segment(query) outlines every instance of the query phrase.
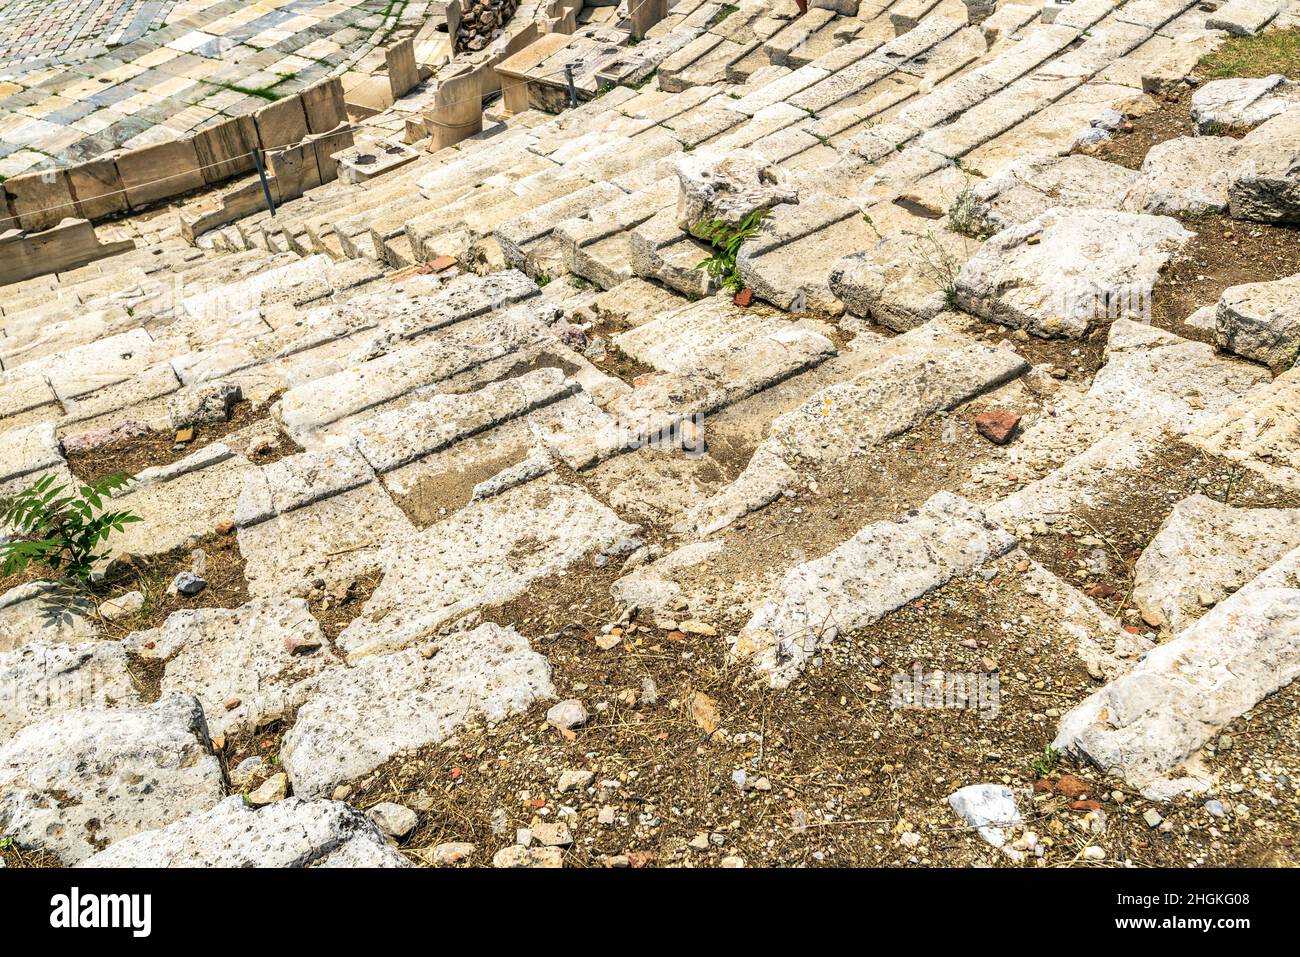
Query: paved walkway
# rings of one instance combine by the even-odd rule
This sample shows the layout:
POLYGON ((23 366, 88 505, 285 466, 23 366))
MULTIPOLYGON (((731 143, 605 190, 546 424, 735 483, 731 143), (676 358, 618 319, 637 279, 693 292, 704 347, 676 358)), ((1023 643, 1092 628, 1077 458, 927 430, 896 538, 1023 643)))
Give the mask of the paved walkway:
POLYGON ((294 93, 327 76, 350 72, 367 73, 383 64, 378 48, 414 31, 429 12, 424 0, 9 0, 0 2, 0 165, 0 177, 54 165, 73 164, 119 148, 134 148, 180 136, 294 93))

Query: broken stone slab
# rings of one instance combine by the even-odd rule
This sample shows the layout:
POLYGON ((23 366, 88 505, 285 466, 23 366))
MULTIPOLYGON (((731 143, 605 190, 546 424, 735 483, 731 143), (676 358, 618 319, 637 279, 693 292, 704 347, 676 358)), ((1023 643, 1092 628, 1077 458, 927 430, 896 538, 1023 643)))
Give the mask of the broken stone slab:
POLYGON ((773 688, 784 688, 795 679, 819 645, 839 635, 860 630, 955 577, 965 574, 1015 548, 1016 538, 992 522, 971 502, 943 491, 898 519, 869 525, 827 555, 789 569, 773 598, 762 605, 732 643, 731 653, 765 675, 773 688))
POLYGON ((439 743, 473 715, 495 722, 554 695, 549 664, 515 630, 486 622, 471 631, 450 634, 438 639, 431 655, 417 648, 368 657, 351 667, 323 677, 310 699, 300 708, 294 725, 285 737, 281 755, 297 796, 312 797, 330 793, 337 786, 365 775, 397 754, 439 743))
POLYGON ((690 373, 707 363, 710 354, 744 347, 753 340, 791 327, 789 322, 774 316, 760 316, 734 304, 730 296, 719 295, 664 311, 648 322, 612 337, 615 346, 640 362, 668 373, 690 373))
POLYGON ((1244 466, 1266 477, 1270 482, 1294 490, 1300 490, 1300 447, 1294 439, 1300 432, 1300 369, 1291 369, 1281 374, 1257 393, 1246 396, 1204 423, 1188 438, 1192 444, 1244 466))
POLYGON ((247 528, 275 517, 359 487, 373 481, 376 474, 361 452, 351 445, 332 445, 316 450, 299 453, 245 473, 242 488, 232 517, 239 528, 247 528))
POLYGON ((174 697, 143 707, 67 711, 21 730, 0 749, 0 830, 24 847, 50 851, 66 865, 74 864, 120 839, 162 826, 213 805, 224 796, 224 774, 212 748, 201 705, 194 697, 174 697))
POLYGON ((337 646, 350 660, 411 645, 478 607, 500 604, 522 594, 533 581, 560 572, 587 555, 634 534, 636 530, 587 493, 547 476, 486 499, 473 502, 419 535, 415 542, 397 545, 385 554, 385 576, 360 615, 339 634, 337 646))
POLYGON ((168 405, 168 416, 173 429, 227 421, 235 403, 242 398, 242 391, 239 384, 227 381, 213 381, 182 388, 170 398, 168 405))
POLYGON ((1188 434, 1269 379, 1265 370, 1219 356, 1208 343, 1195 342, 1137 320, 1117 319, 1111 326, 1107 342, 1105 365, 1095 374, 1085 401, 1112 411, 1117 418, 1159 417, 1177 434, 1188 434))
POLYGON ((1153 642, 1140 634, 1130 633, 1086 595, 1035 561, 1031 560, 1022 580, 1025 594, 1035 597, 1050 609, 1056 617, 1059 628, 1073 639, 1076 652, 1085 663, 1090 674, 1112 679, 1125 672, 1153 646, 1153 642))
POLYGON ((789 462, 835 463, 845 461, 861 451, 918 426, 929 415, 952 408, 1029 372, 1029 363, 1012 349, 986 345, 954 330, 940 318, 925 325, 881 344, 871 368, 846 382, 831 385, 813 395, 802 406, 774 420, 768 445, 789 462))
POLYGON ((1195 764, 1195 753, 1229 722, 1300 675, 1300 550, 1293 550, 1182 632, 1178 637, 1153 649, 1141 663, 1082 702, 1062 717, 1053 747, 1066 754, 1093 763, 1105 773, 1124 778, 1151 800, 1166 800, 1183 793, 1205 790, 1209 775, 1195 764))
POLYGON ((770 434, 735 481, 689 510, 682 527, 702 537, 720 530, 742 516, 775 500, 791 483, 796 468, 846 462, 864 450, 911 429, 936 412, 949 409, 1028 372, 1029 364, 1011 349, 989 347, 954 331, 938 319, 880 345, 871 369, 850 380, 821 389, 800 407, 773 420, 770 434))
POLYGON ((1261 78, 1231 79, 1210 81, 1199 87, 1192 96, 1191 116, 1199 134, 1211 134, 1221 129, 1253 127, 1300 104, 1300 83, 1288 80, 1280 73, 1261 78))
POLYGON ((1169 432, 1158 416, 1136 419, 1114 429, 1037 480, 986 507, 990 518, 1011 528, 1037 521, 1056 520, 1075 511, 1095 506, 1129 479, 1126 474, 1148 465, 1169 441, 1169 432))
POLYGON ((38 477, 34 473, 43 472, 63 464, 63 457, 53 422, 43 422, 0 433, 0 487, 29 476, 33 480, 38 477))
POLYGON ((250 596, 269 598, 308 594, 317 578, 326 581, 327 588, 342 585, 382 567, 380 553, 388 549, 397 550, 402 542, 414 546, 415 528, 379 483, 372 482, 237 531, 250 596))
POLYGON ((969 187, 957 196, 949 213, 949 221, 956 230, 973 236, 990 236, 1004 229, 1030 221, 1053 207, 1118 209, 1140 175, 1132 170, 1085 155, 1074 154, 1065 156, 1044 156, 1025 159, 992 176, 969 187))
POLYGON ((639 447, 680 434, 683 422, 697 416, 708 415, 766 389, 826 360, 836 352, 833 343, 823 335, 790 323, 772 331, 757 326, 753 334, 698 356, 696 368, 688 372, 656 374, 606 405, 606 411, 617 418, 622 430, 621 448, 639 447))
POLYGON ((757 154, 745 149, 718 151, 706 148, 679 155, 673 163, 680 185, 676 214, 678 228, 699 235, 701 229, 719 223, 733 229, 752 214, 783 203, 798 203, 798 192, 784 182, 785 176, 780 169, 757 154))
MULTIPOLYGON (((814 194, 810 193, 799 206, 784 205, 776 207, 778 214, 760 236, 740 246, 736 262, 742 281, 758 297, 785 311, 826 316, 837 316, 844 308, 830 287, 830 265, 846 249, 860 248, 876 238, 871 228, 856 211, 834 222, 785 241, 778 240, 782 225, 780 213, 810 205, 814 194)), ((835 205, 854 206, 847 201, 836 200, 835 205)))
POLYGON ((119 705, 132 706, 138 703, 139 697, 127 668, 127 656, 123 644, 111 641, 93 641, 72 645, 37 639, 27 643, 16 650, 0 654, 0 744, 28 725, 60 713, 81 708, 105 708, 119 705))
POLYGON ((462 395, 440 395, 368 417, 357 424, 352 436, 357 448, 376 472, 384 473, 445 448, 460 440, 574 394, 578 386, 559 369, 547 368, 526 373, 521 376, 490 384, 478 391, 462 395))
POLYGON ((1233 218, 1267 222, 1293 223, 1300 222, 1300 138, 1300 106, 1267 121, 1242 138, 1238 164, 1231 174, 1229 186, 1229 211, 1233 218))
POLYGON ((835 261, 829 273, 828 284, 830 291, 851 314, 869 319, 898 332, 906 332, 934 319, 950 307, 948 290, 941 288, 942 273, 926 263, 937 258, 950 262, 953 270, 973 252, 970 241, 944 230, 921 236, 905 232, 892 234, 868 249, 845 256, 835 261))
POLYGON ((117 495, 115 501, 141 517, 142 521, 126 526, 124 531, 113 539, 114 554, 156 555, 184 545, 191 536, 205 533, 233 515, 246 474, 254 468, 249 461, 220 442, 215 442, 175 463, 143 470, 132 484, 117 495))
POLYGON ((1300 510, 1232 507, 1199 494, 1191 496, 1176 504, 1135 564, 1133 599, 1150 625, 1163 625, 1176 635, 1300 544, 1300 510))
POLYGON ((212 735, 226 735, 263 726, 273 721, 290 717, 309 692, 316 678, 336 662, 326 649, 322 631, 303 599, 255 600, 234 609, 200 609, 175 612, 158 628, 129 634, 122 646, 142 658, 163 661, 162 695, 184 694, 196 696, 203 706, 212 735))
POLYGON ((1223 30, 1234 36, 1250 36, 1256 34, 1277 16, 1284 6, 1279 0, 1229 0, 1214 11, 1204 22, 1207 30, 1223 30))
POLYGON ((1154 214, 1173 215, 1181 213, 1222 212, 1228 208, 1230 172, 1237 162, 1240 151, 1240 142, 1229 137, 1198 136, 1177 138, 1153 145, 1142 164, 1141 175, 1124 201, 1124 209, 1154 214))
POLYGON ((78 866, 98 868, 143 867, 220 867, 225 868, 326 866, 362 856, 366 866, 393 867, 410 866, 362 812, 342 802, 329 800, 307 801, 295 796, 260 808, 253 808, 240 796, 230 796, 211 809, 192 814, 161 828, 133 835, 82 861, 78 866))
POLYGON ((1220 298, 1215 311, 1215 340, 1220 349, 1263 363, 1273 369, 1285 369, 1294 364, 1300 351, 1300 274, 1278 280, 1243 284, 1227 288, 1220 298))
POLYGON ((955 281, 955 296, 962 309, 982 318, 1047 338, 1082 337, 1094 322, 1142 313, 1165 262, 1194 235, 1171 218, 1105 210, 1054 208, 1028 222, 996 233, 961 269, 955 281))
POLYGON ((208 287, 181 300, 180 307, 181 313, 199 322, 218 323, 228 322, 230 318, 257 309, 266 301, 285 297, 296 304, 304 304, 329 294, 333 287, 329 280, 335 269, 334 262, 328 255, 315 255, 263 270, 242 278, 208 287))
POLYGON ((739 476, 725 487, 690 509, 681 524, 681 531, 703 538, 727 527, 736 520, 777 500, 785 490, 794 486, 799 474, 775 451, 765 444, 756 450, 739 476))
POLYGON ((636 568, 612 584, 609 593, 619 604, 670 614, 676 601, 682 596, 683 588, 677 578, 678 574, 692 576, 691 570, 706 562, 725 547, 721 540, 689 543, 674 550, 655 562, 636 568))
POLYGON ((18 649, 32 641, 70 644, 97 637, 94 621, 96 609, 93 601, 52 582, 37 581, 21 585, 0 594, 0 652, 18 649))

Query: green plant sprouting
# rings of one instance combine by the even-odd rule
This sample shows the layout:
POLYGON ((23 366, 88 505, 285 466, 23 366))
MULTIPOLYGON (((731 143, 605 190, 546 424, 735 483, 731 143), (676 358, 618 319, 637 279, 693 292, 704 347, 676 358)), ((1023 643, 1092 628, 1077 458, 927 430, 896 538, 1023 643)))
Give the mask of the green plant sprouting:
POLYGON ((733 293, 739 292, 745 287, 736 263, 740 246, 757 233, 770 211, 764 209, 751 212, 735 226, 720 220, 711 220, 697 226, 692 231, 695 236, 710 243, 715 251, 710 257, 697 264, 696 268, 705 270, 708 275, 719 280, 722 288, 733 293))
POLYGON ((0 543, 0 574, 22 574, 33 564, 45 565, 57 579, 86 585, 96 563, 107 556, 97 548, 114 533, 121 533, 127 524, 143 521, 129 510, 105 511, 105 502, 134 479, 129 474, 115 473, 81 485, 73 491, 65 484, 55 485, 57 475, 46 475, 22 491, 0 502, 0 525, 13 529, 17 540, 0 543))

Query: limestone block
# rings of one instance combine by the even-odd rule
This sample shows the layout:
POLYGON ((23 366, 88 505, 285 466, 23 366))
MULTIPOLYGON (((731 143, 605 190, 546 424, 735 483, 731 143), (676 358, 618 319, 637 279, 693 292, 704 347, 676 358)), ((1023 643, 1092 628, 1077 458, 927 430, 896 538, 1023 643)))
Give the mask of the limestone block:
POLYGON ((151 203, 203 187, 205 182, 194 141, 188 137, 124 152, 118 156, 117 165, 130 208, 138 209, 151 203))
POLYGON ((301 97, 295 96, 280 100, 253 113, 258 139, 262 149, 266 150, 298 143, 304 139, 308 131, 307 118, 301 97))

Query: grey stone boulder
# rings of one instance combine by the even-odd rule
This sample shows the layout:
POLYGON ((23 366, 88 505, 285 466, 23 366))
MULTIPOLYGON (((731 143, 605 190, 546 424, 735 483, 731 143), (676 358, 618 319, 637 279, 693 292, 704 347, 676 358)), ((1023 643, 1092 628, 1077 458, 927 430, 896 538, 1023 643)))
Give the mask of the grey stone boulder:
POLYGON ((1289 81, 1279 73, 1262 78, 1228 79, 1211 81, 1198 88, 1191 98, 1191 116, 1198 133, 1205 134, 1223 128, 1248 128, 1253 127, 1300 104, 1300 83, 1289 81))
POLYGON ((1222 294, 1215 310, 1215 343, 1225 351, 1280 369, 1288 368, 1294 363, 1300 348, 1300 274, 1279 280, 1251 283, 1230 287, 1222 294))
POLYGON ((1231 175, 1229 186, 1229 212, 1233 218, 1264 222, 1293 223, 1300 222, 1300 106, 1264 123, 1243 138, 1237 164, 1231 175))
POLYGON ((723 151, 702 149, 679 155, 673 163, 680 183, 677 211, 677 225, 684 230, 695 233, 705 223, 720 221, 734 226, 755 211, 768 209, 779 204, 798 202, 798 191, 784 183, 784 175, 777 166, 756 153, 742 149, 723 151))
POLYGON ((1197 137, 1180 137, 1154 145, 1149 151, 1141 166, 1141 176, 1124 201, 1124 209, 1155 214, 1171 215, 1183 212, 1197 213, 1226 211, 1229 201, 1229 180, 1241 149, 1239 141, 1228 137, 1201 136, 1197 137))
POLYGON ((259 808, 250 807, 240 796, 225 799, 211 809, 188 816, 165 827, 128 837, 80 863, 86 867, 261 867, 360 866, 401 867, 410 866, 363 813, 343 803, 329 800, 308 801, 293 797, 259 808))
POLYGON ((974 315, 1046 338, 1082 337, 1094 322, 1127 316, 1148 306, 1150 292, 1167 260, 1194 235, 1170 218, 1107 210, 1054 208, 1024 224, 1008 228, 990 238, 959 272, 954 286, 959 307, 974 315))
POLYGON ((172 396, 168 404, 169 419, 174 429, 227 421, 235 403, 242 398, 242 389, 238 383, 224 381, 201 383, 183 388, 172 396))
POLYGON ((162 827, 193 812, 208 809, 224 796, 224 775, 212 748, 201 706, 195 697, 171 697, 146 707, 71 710, 25 728, 0 748, 0 833, 13 837, 22 846, 50 851, 65 864, 73 864, 129 835, 162 827))
POLYGON ((1179 501, 1135 564, 1133 599, 1150 625, 1165 625, 1177 634, 1294 548, 1300 546, 1300 509, 1235 508, 1198 494, 1179 501))

